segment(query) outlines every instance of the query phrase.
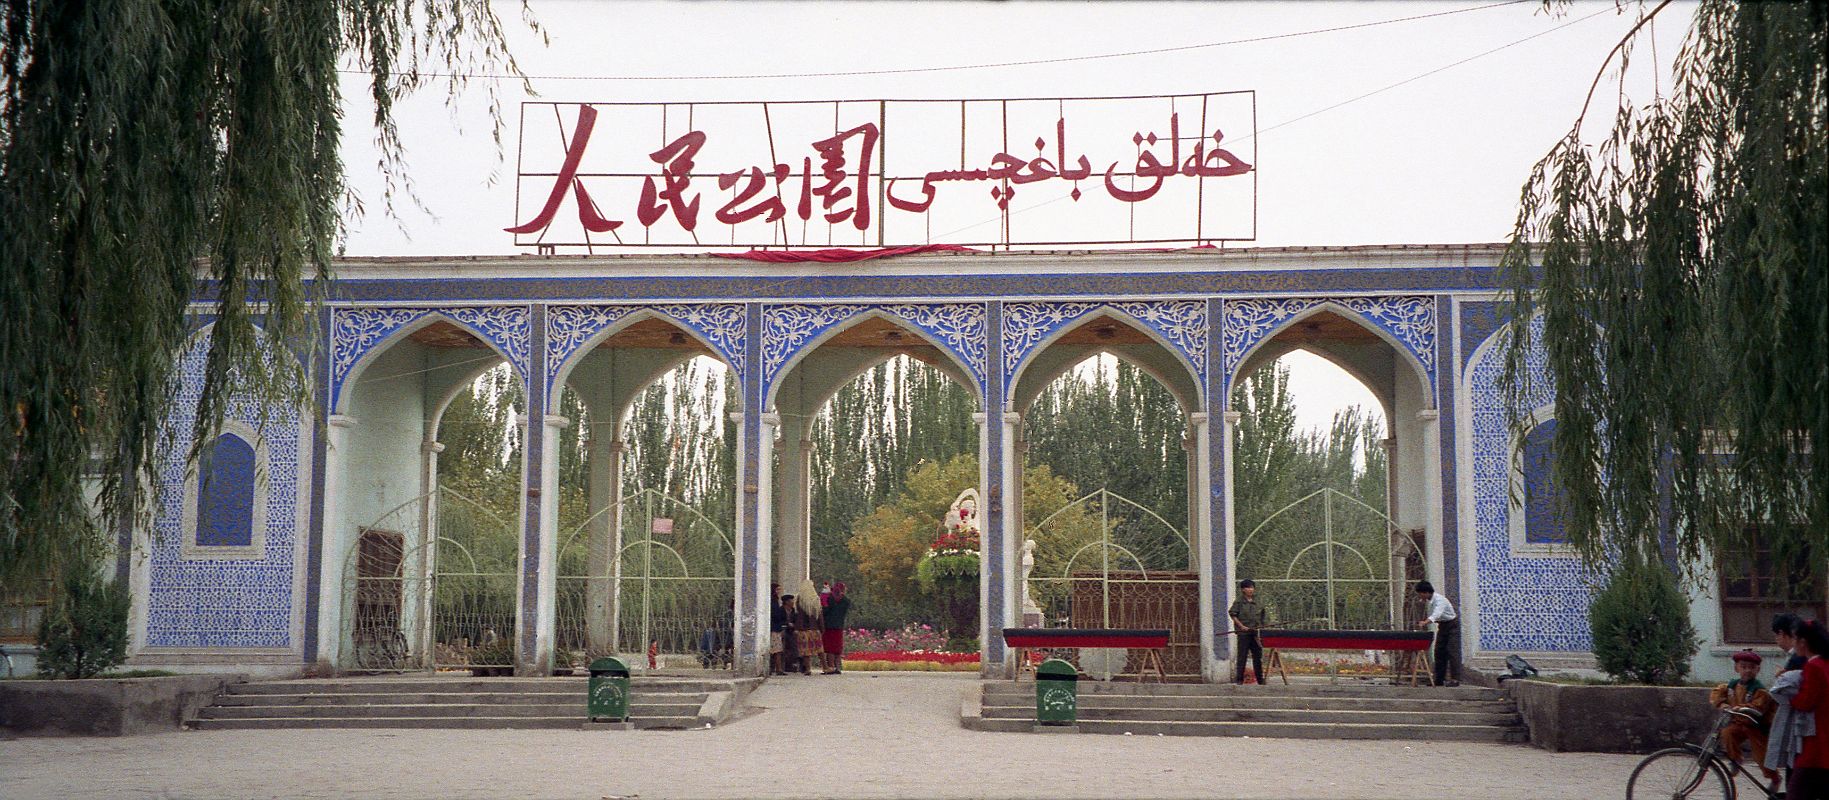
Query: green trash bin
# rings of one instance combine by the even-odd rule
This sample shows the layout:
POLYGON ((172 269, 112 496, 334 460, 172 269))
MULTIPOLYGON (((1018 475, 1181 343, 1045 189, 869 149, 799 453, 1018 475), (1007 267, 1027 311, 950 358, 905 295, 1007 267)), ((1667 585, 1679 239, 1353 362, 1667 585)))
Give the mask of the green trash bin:
POLYGON ((1038 665, 1036 675, 1036 718, 1039 725, 1068 726, 1075 725, 1077 718, 1077 670, 1071 663, 1060 659, 1049 659, 1038 665))
POLYGON ((630 673, 626 663, 612 656, 593 660, 589 668, 588 699, 588 718, 592 721, 606 721, 619 722, 626 721, 628 716, 630 689, 630 673))

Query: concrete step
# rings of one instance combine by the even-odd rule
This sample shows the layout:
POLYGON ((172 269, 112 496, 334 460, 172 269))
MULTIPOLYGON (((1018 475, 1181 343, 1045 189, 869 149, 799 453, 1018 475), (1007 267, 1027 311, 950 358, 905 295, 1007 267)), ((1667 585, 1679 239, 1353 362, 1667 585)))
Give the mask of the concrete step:
MULTIPOLYGON (((1227 695, 1221 696, 1179 695, 1165 696, 1091 694, 1078 696, 1081 709, 1112 708, 1239 709, 1296 709, 1320 711, 1345 710, 1467 711, 1510 712, 1515 708, 1509 700, 1467 701, 1444 699, 1349 697, 1227 695)), ((1034 707, 1033 693, 985 692, 984 703, 988 705, 1034 707)))
MULTIPOLYGON (((1473 701, 1501 701, 1506 698, 1499 690, 1475 686, 1443 687, 1419 687, 1361 684, 1298 683, 1285 686, 1275 682, 1268 685, 1196 684, 1117 683, 1081 680, 1076 689, 1082 698, 1098 695, 1160 696, 1349 697, 1384 699, 1419 699, 1473 701)), ((1019 681, 987 681, 982 684, 987 697, 1014 695, 1033 697, 1033 680, 1019 681)))
MULTIPOLYGON (((223 706, 356 706, 384 704, 451 705, 543 704, 581 706, 587 697, 583 691, 545 693, 513 693, 507 692, 485 693, 383 693, 377 692, 338 694, 324 693, 300 694, 225 694, 218 697, 215 704, 223 706)), ((631 692, 631 705, 654 704, 699 704, 707 693, 661 693, 631 692)))
MULTIPOLYGON (((310 679, 254 682, 232 685, 229 694, 289 694, 416 693, 442 694, 449 693, 573 693, 581 695, 586 691, 587 679, 579 677, 542 678, 386 678, 367 678, 310 679)), ((760 679, 729 680, 650 678, 637 678, 632 683, 633 692, 678 693, 699 693, 730 690, 735 684, 745 692, 760 684, 760 679)))
MULTIPOLYGON (((564 704, 488 704, 458 705, 384 704, 337 706, 211 706, 200 710, 199 719, 314 718, 393 718, 436 717, 441 718, 464 717, 584 717, 585 704, 576 702, 564 704)), ((700 703, 631 705, 629 712, 633 719, 668 718, 697 718, 700 703)))
MULTIPOLYGON (((1216 722, 1309 723, 1351 725, 1387 725, 1407 728, 1436 725, 1465 726, 1513 726, 1522 724, 1522 718, 1516 713, 1345 710, 1341 711, 1320 711, 1296 709, 1186 709, 1164 708, 1090 708, 1080 707, 1079 717, 1082 722, 1216 722)), ((983 706, 982 717, 986 720, 998 719, 1035 720, 1035 708, 1031 705, 1026 707, 983 706)))
MULTIPOLYGON (((329 718, 323 717, 295 718, 197 719, 190 724, 197 730, 370 728, 434 729, 546 729, 579 730, 585 722, 583 715, 558 717, 449 717, 329 718)), ((699 727, 695 717, 632 719, 635 729, 686 729, 699 727)))
MULTIPOLYGON (((1388 739, 1485 742, 1523 742, 1528 740, 1528 732, 1522 726, 1512 727, 1473 725, 1421 725, 1343 724, 1312 722, 1194 722, 1106 721, 1082 719, 1077 723, 1081 733, 1147 736, 1206 736, 1317 739, 1388 739)), ((1029 733, 1035 728, 1033 720, 984 719, 978 726, 979 730, 1029 733)))
MULTIPOLYGON (((235 685, 200 712, 194 726, 205 729, 396 727, 401 728, 577 728, 585 723, 587 681, 579 677, 541 678, 441 678, 392 676, 270 681, 235 685)), ((742 696, 762 682, 758 679, 660 678, 638 678, 632 685, 630 720, 636 728, 694 729, 726 719, 739 708, 742 696)))

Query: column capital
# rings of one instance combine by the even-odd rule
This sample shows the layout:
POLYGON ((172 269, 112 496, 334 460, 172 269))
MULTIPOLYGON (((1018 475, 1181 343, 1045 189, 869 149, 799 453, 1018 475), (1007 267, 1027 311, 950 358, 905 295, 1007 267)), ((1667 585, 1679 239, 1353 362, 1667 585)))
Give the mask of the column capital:
POLYGON ((1416 419, 1423 422, 1435 422, 1439 421, 1441 415, 1439 410, 1435 409, 1424 409, 1416 412, 1416 419))
MULTIPOLYGON (((1190 424, 1196 426, 1205 425, 1209 423, 1210 415, 1208 412, 1200 411, 1187 413, 1187 418, 1190 424)), ((1230 413, 1239 413, 1237 412, 1227 412, 1230 413)))
POLYGON ((1223 413, 1224 424, 1228 427, 1236 427, 1242 419, 1243 415, 1241 411, 1227 411, 1223 413))
POLYGON ((445 443, 429 440, 422 441, 422 454, 436 454, 444 452, 446 448, 445 443))
POLYGON ((971 415, 974 422, 983 425, 988 419, 988 414, 981 412, 975 412, 971 415))
POLYGON ((562 429, 571 426, 571 420, 567 417, 560 415, 545 415, 544 420, 544 425, 549 428, 562 429))
POLYGON ((336 428, 353 428, 358 424, 358 420, 352 416, 337 414, 327 416, 326 421, 329 426, 336 428))
POLYGON ((729 412, 727 415, 730 420, 731 421, 740 425, 744 422, 745 415, 744 412, 739 411, 737 412, 729 412))
POLYGON ((782 422, 782 416, 780 412, 765 412, 759 415, 762 425, 779 428, 782 422))

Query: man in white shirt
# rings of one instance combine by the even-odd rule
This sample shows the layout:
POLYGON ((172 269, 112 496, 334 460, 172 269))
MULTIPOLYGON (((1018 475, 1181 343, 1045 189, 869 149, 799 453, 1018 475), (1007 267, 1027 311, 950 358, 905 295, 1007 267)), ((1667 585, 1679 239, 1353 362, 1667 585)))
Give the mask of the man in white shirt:
POLYGON ((1416 584, 1415 591, 1427 608, 1427 617, 1416 624, 1419 628, 1435 623, 1437 630, 1433 654, 1434 666, 1434 683, 1439 686, 1458 686, 1461 661, 1461 643, 1459 618, 1453 606, 1445 597, 1436 593, 1431 583, 1425 580, 1416 584))

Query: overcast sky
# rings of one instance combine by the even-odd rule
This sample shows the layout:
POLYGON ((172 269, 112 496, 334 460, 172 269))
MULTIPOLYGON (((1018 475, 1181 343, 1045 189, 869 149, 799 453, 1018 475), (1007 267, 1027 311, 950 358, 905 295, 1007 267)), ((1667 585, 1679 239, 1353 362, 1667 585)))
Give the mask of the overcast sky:
MULTIPOLYGON (((1511 4, 1463 3, 650 3, 534 2, 531 9, 549 44, 521 23, 518 5, 498 5, 514 55, 539 96, 530 97, 517 82, 482 79, 453 101, 433 89, 396 107, 414 185, 426 208, 397 203, 398 220, 377 213, 382 192, 364 79, 346 75, 347 119, 344 154, 351 184, 370 208, 367 217, 349 220, 348 255, 464 255, 520 252, 503 228, 516 223, 514 180, 520 103, 527 100, 617 102, 1052 97, 1256 91, 1257 246, 1495 242, 1507 237, 1521 186, 1531 167, 1570 126, 1607 52, 1639 18, 1640 5, 1577 1, 1551 16, 1535 0, 1511 4), (604 77, 738 76, 921 69, 891 74, 752 79, 610 80, 604 77), (499 89, 506 123, 501 151, 491 139, 484 84, 499 89), (1181 47, 1171 52, 981 69, 937 70, 931 68, 1084 57, 1181 47), (1293 35, 1463 9, 1478 10, 1351 29, 1293 35), (1269 41, 1195 46, 1275 36, 1269 41)), ((1651 100, 1656 76, 1665 84, 1694 8, 1681 2, 1662 12, 1633 56, 1627 91, 1642 102, 1651 100)), ((1373 404, 1358 384, 1309 360, 1296 377, 1304 424, 1323 424, 1339 405, 1373 404)), ((1611 75, 1597 94, 1598 119, 1609 119, 1618 88, 1611 75)), ((1250 137, 1227 131, 1228 145, 1250 137)))

